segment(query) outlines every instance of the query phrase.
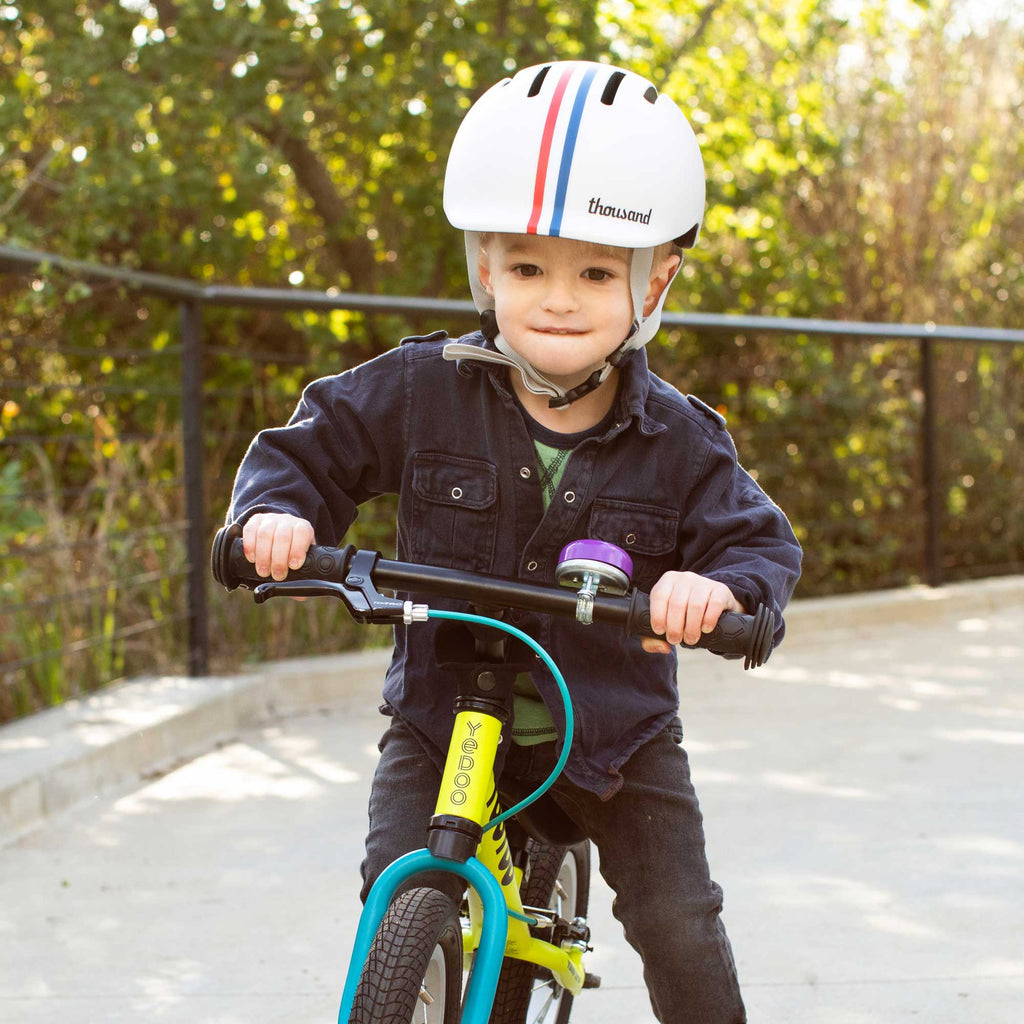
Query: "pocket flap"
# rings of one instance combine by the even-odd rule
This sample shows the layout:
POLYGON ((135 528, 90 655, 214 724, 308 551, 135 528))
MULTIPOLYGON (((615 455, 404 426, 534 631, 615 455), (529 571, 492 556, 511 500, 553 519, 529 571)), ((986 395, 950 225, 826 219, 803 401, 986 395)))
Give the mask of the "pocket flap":
POLYGON ((494 466, 486 461, 466 459, 444 454, 418 454, 415 459, 413 470, 413 490, 421 497, 434 503, 477 510, 491 507, 497 499, 497 472, 494 466))
POLYGON ((593 505, 590 520, 590 537, 615 544, 627 551, 647 555, 666 555, 675 549, 679 522, 679 511, 644 504, 604 499, 598 499, 593 505))

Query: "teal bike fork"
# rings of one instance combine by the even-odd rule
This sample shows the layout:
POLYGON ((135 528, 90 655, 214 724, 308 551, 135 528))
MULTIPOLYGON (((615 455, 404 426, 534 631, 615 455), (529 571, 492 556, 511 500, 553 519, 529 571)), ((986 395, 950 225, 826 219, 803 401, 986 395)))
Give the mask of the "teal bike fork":
POLYGON ((481 937, 463 1007, 461 1024, 487 1024, 502 964, 508 931, 507 909, 500 883, 474 856, 464 863, 438 858, 424 849, 400 857, 383 872, 372 887, 360 917, 338 1017, 339 1024, 348 1024, 359 980, 374 938, 393 897, 400 885, 413 875, 428 870, 444 870, 460 875, 476 890, 481 899, 484 911, 481 937))

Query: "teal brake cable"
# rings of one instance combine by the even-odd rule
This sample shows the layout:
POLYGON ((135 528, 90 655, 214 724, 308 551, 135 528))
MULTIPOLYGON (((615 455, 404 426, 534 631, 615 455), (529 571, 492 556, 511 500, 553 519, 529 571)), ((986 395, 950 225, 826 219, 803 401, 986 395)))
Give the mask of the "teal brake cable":
POLYGON ((574 716, 568 689, 561 671, 546 650, 535 640, 523 631, 499 620, 470 613, 429 609, 427 614, 429 618, 445 619, 483 624, 502 630, 531 647, 550 670, 558 687, 565 711, 565 729, 561 753, 549 777, 531 794, 484 825, 485 831, 493 828, 539 799, 553 784, 562 771, 568 758, 574 731, 574 716))

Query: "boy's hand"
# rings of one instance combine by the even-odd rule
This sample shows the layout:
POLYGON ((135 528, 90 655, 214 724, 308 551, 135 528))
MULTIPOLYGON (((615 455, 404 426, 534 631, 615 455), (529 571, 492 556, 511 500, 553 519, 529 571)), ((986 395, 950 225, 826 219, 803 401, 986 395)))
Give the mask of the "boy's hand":
POLYGON ((653 631, 664 635, 665 639, 642 638, 642 646, 648 653, 670 653, 673 645, 683 642, 693 646, 701 635, 714 629, 723 611, 745 612, 727 585, 690 572, 669 571, 660 578, 650 592, 650 612, 653 631))
POLYGON ((296 569, 302 566, 309 548, 315 539, 312 525, 307 521, 288 514, 274 513, 256 513, 243 526, 243 547, 246 558, 255 565, 257 574, 264 577, 269 575, 276 581, 284 580, 289 569, 296 569))

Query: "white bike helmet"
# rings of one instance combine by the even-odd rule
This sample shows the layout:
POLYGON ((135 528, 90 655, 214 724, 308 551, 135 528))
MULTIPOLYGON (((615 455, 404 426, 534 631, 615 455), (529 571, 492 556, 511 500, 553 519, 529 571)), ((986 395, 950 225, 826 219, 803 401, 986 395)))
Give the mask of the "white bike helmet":
POLYGON ((530 391, 550 396, 552 407, 563 407, 597 387, 613 369, 654 337, 660 322, 666 287, 654 312, 642 316, 655 247, 669 241, 690 249, 698 239, 705 201, 705 174, 698 144, 688 120, 676 104, 640 75, 605 64, 570 60, 529 67, 492 87, 472 106, 457 131, 446 168, 443 203, 449 222, 464 231, 471 289, 487 335, 494 341, 497 352, 451 342, 445 349, 446 359, 473 358, 515 366, 530 391), (479 238, 484 231, 563 237, 632 249, 631 289, 636 320, 624 343, 586 383, 568 393, 515 353, 496 329, 492 300, 478 280, 479 238))

